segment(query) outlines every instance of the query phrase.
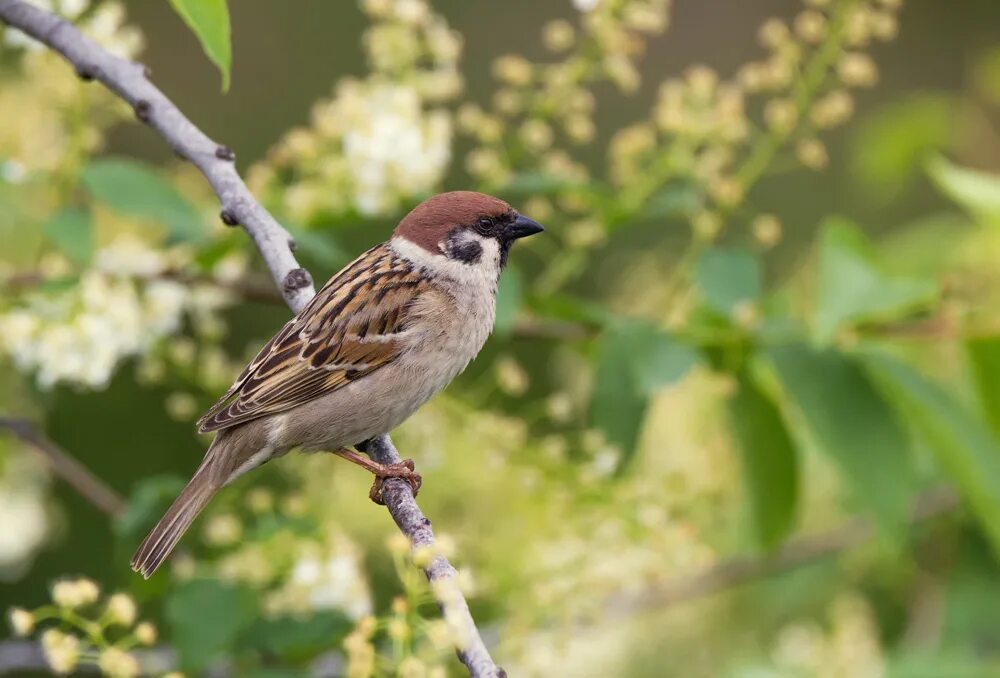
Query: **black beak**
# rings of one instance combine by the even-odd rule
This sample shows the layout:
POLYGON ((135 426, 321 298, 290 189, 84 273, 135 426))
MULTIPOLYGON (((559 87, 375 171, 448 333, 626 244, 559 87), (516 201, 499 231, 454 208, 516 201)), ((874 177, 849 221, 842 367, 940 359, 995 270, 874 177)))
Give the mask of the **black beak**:
POLYGON ((511 241, 533 235, 542 232, 544 229, 542 225, 529 218, 519 214, 514 221, 507 226, 504 231, 504 239, 511 241))

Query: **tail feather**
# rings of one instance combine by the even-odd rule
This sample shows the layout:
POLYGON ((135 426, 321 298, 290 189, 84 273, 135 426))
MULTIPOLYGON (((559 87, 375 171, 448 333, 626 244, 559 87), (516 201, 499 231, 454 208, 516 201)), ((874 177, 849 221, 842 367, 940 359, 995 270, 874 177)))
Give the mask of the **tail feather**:
POLYGON ((148 579, 175 547, 182 536, 218 490, 220 486, 203 467, 188 483, 177 498, 138 548, 131 562, 132 569, 148 579))

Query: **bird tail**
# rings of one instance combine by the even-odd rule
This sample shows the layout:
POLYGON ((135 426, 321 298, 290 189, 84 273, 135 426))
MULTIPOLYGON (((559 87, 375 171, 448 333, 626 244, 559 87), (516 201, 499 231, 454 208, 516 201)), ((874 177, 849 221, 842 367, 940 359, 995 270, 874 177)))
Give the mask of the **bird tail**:
POLYGON ((218 481, 217 474, 213 472, 214 450, 210 449, 202 465, 139 547, 131 560, 132 569, 148 579, 171 553, 183 535, 223 484, 218 481))

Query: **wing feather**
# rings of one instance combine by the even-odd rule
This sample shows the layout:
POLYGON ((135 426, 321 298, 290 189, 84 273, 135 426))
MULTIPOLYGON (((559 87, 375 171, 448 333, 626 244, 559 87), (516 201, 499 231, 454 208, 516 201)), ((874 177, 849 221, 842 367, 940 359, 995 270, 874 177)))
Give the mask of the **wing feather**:
POLYGON ((206 432, 228 428, 261 417, 289 410, 334 391, 392 362, 402 351, 400 335, 406 331, 415 300, 428 285, 407 261, 396 256, 383 244, 366 252, 331 279, 300 313, 283 327, 263 348, 244 370, 230 389, 199 421, 199 431, 206 432))

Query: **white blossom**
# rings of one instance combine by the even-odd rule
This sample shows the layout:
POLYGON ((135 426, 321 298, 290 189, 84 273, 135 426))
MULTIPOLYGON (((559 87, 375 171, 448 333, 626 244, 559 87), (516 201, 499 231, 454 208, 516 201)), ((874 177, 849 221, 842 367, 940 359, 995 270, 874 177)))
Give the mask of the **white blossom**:
POLYGON ((303 609, 318 610, 336 609, 342 611, 356 621, 373 613, 371 593, 361 563, 357 547, 345 537, 338 536, 332 538, 330 547, 309 549, 297 559, 285 586, 273 596, 268 606, 273 610, 303 609))
POLYGON ((418 194, 430 190, 441 180, 450 159, 452 129, 449 116, 443 112, 424 112, 417 92, 412 88, 395 85, 378 85, 373 87, 348 86, 343 88, 335 107, 345 126, 343 138, 343 164, 354 186, 353 197, 355 207, 364 214, 378 214, 394 207, 399 197, 418 194))
MULTIPOLYGON (((122 58, 132 58, 143 48, 143 37, 138 29, 125 23, 125 7, 119 2, 110 1, 100 4, 95 11, 76 24, 81 31, 99 43, 110 52, 122 58)), ((45 10, 75 21, 90 7, 90 0, 27 0, 31 3, 45 10)), ((18 30, 10 29, 3 32, 3 44, 9 47, 39 53, 45 46, 18 30)))
POLYGON ((0 465, 0 522, 4 527, 0 532, 0 572, 18 574, 43 544, 51 526, 45 504, 47 493, 47 475, 33 459, 23 454, 12 453, 6 456, 0 465))
POLYGON ((215 319, 219 310, 230 302, 231 294, 205 286, 189 287, 172 280, 145 280, 166 270, 166 256, 135 238, 121 237, 95 255, 95 267, 83 273, 77 286, 62 292, 27 297, 27 306, 12 309, 0 315, 0 349, 10 356, 16 367, 24 371, 34 371, 39 385, 46 389, 62 382, 94 388, 104 388, 118 364, 126 358, 145 354, 158 342, 180 330, 185 313, 190 313, 203 324, 215 319))

